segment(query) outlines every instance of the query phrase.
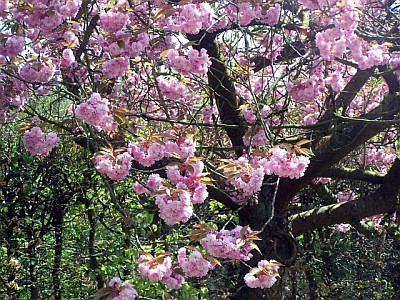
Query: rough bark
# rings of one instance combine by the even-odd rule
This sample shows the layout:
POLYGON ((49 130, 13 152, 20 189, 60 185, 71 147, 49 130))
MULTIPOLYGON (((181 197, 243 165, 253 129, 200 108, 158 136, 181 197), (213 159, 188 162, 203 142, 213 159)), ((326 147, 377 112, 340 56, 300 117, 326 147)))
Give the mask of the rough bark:
POLYGON ((292 233, 296 235, 326 226, 341 223, 357 222, 363 218, 382 213, 389 213, 394 212, 398 209, 399 205, 398 197, 400 189, 400 160, 398 157, 385 177, 382 185, 375 193, 358 199, 337 204, 329 205, 314 209, 294 215, 290 219, 292 226, 292 233))
MULTIPOLYGON (((235 88, 231 77, 228 71, 225 60, 215 39, 216 35, 202 32, 197 35, 188 35, 189 40, 198 42, 193 47, 198 50, 203 48, 206 49, 212 63, 207 74, 208 78, 208 86, 211 94, 215 100, 219 113, 222 124, 235 125, 239 125, 239 128, 226 128, 225 130, 233 146, 244 146, 242 138, 245 134, 245 130, 242 118, 239 113, 238 109, 240 104, 236 95, 235 88)), ((243 150, 237 150, 236 155, 241 156, 243 150)))
MULTIPOLYGON (((311 182, 311 180, 322 175, 329 168, 337 164, 352 151, 389 126, 383 122, 368 122, 364 123, 358 122, 348 124, 346 123, 340 124, 335 128, 335 132, 330 135, 328 140, 315 149, 315 155, 312 159, 306 171, 304 176, 298 179, 282 179, 281 181, 276 200, 276 209, 279 211, 284 211, 291 200, 299 191, 311 182)), ((391 119, 400 112, 400 96, 389 94, 376 109, 360 117, 369 120, 383 120, 391 119)))

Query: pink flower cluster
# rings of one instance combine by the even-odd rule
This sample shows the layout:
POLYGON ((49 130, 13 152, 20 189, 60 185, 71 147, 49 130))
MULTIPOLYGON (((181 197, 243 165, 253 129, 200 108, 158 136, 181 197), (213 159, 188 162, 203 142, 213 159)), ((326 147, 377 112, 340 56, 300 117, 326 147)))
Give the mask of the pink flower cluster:
POLYGON ((142 165, 147 167, 152 165, 156 162, 162 159, 167 156, 178 156, 182 159, 194 156, 195 149, 195 145, 193 141, 187 138, 183 137, 176 138, 176 141, 167 140, 166 142, 150 137, 148 139, 136 142, 131 142, 128 147, 128 152, 132 155, 134 159, 142 165))
POLYGON ((351 226, 350 225, 345 223, 340 223, 342 224, 335 224, 335 230, 338 232, 343 233, 347 233, 351 228, 351 226))
POLYGON ((65 49, 64 49, 62 53, 62 57, 60 65, 61 70, 62 69, 67 69, 73 67, 74 67, 77 65, 73 51, 69 48, 65 49))
POLYGON ((25 44, 25 37, 21 36, 18 36, 14 35, 16 36, 11 36, 7 38, 5 44, 1 44, 0 47, 0 55, 9 56, 10 58, 15 57, 23 51, 25 44))
POLYGON ((202 2, 204 3, 191 4, 187 4, 182 6, 177 6, 174 13, 168 20, 168 26, 171 30, 176 31, 192 34, 197 34, 202 29, 206 29, 212 25, 214 14, 213 10, 211 8, 210 4, 202 2))
POLYGON ((139 271, 144 278, 155 281, 161 281, 164 277, 169 275, 171 273, 172 263, 171 257, 167 256, 162 259, 162 263, 158 263, 155 259, 146 255, 140 255, 138 262, 139 271))
MULTIPOLYGON (((355 33, 359 20, 359 10, 356 6, 358 5, 357 1, 353 2, 347 1, 344 6, 334 6, 331 11, 331 14, 334 26, 333 28, 329 28, 316 34, 316 44, 320 51, 321 57, 326 60, 332 60, 343 55, 348 48, 351 52, 351 56, 361 70, 365 70, 374 66, 387 64, 390 58, 388 48, 383 44, 366 44, 366 42, 357 37, 355 33)), ((332 20, 325 17, 325 21, 329 22, 332 20)))
POLYGON ((211 65, 211 60, 210 60, 206 50, 204 48, 200 50, 200 52, 194 49, 190 49, 187 54, 187 58, 179 53, 177 50, 171 49, 168 51, 167 56, 170 65, 176 69, 176 70, 184 75, 191 73, 202 74, 207 74, 208 69, 211 65))
POLYGON ((207 233, 206 237, 200 240, 201 246, 208 251, 208 253, 215 257, 232 259, 236 259, 240 260, 247 261, 251 259, 253 255, 250 253, 254 248, 249 241, 243 239, 245 235, 252 233, 251 229, 248 227, 243 237, 241 234, 242 228, 244 228, 240 226, 238 226, 232 230, 211 231, 207 233))
POLYGON ((273 264, 277 261, 272 260, 270 261, 264 260, 258 261, 258 268, 252 269, 250 273, 246 274, 244 278, 246 285, 252 288, 271 288, 273 284, 278 280, 275 278, 279 276, 278 270, 279 266, 273 264))
POLYGON ((119 57, 114 59, 108 60, 103 64, 102 69, 104 75, 108 78, 117 78, 123 76, 128 69, 129 71, 130 65, 130 63, 128 58, 123 57, 119 57))
POLYGON ((230 4, 225 7, 226 14, 232 21, 241 25, 245 26, 251 23, 252 20, 259 19, 263 23, 273 26, 279 22, 281 7, 278 3, 266 9, 258 4, 253 5, 249 2, 241 1, 233 1, 238 3, 234 4, 230 4))
POLYGON ((161 76, 156 78, 158 79, 157 80, 158 86, 162 94, 167 98, 171 100, 176 100, 180 99, 184 97, 188 91, 185 85, 181 84, 175 77, 171 77, 161 76))
POLYGON ((109 285, 109 286, 112 290, 110 294, 107 298, 107 300, 135 300, 138 295, 137 291, 136 291, 130 283, 125 283, 123 286, 121 280, 119 277, 115 277, 110 280, 109 285))
POLYGON ((101 173, 106 175, 110 178, 114 180, 120 180, 124 178, 128 175, 130 168, 131 170, 131 165, 132 157, 126 152, 125 152, 115 156, 111 153, 100 154, 95 157, 96 169, 101 173))
POLYGON ((184 282, 184 277, 175 271, 176 267, 172 263, 172 259, 168 256, 161 258, 158 257, 154 258, 148 255, 140 255, 138 262, 139 262, 139 269, 141 276, 145 278, 150 280, 164 282, 169 288, 178 289, 181 287, 184 282))
POLYGON ((252 145, 253 146, 263 146, 268 145, 269 141, 262 126, 256 126, 255 129, 250 128, 243 137, 243 141, 246 146, 252 145))
POLYGON ((68 0, 64 1, 28 1, 31 5, 21 9, 16 4, 14 5, 13 18, 30 27, 30 29, 35 29, 45 34, 49 33, 58 26, 64 22, 67 18, 76 16, 82 3, 82 0, 68 0))
POLYGON ((396 155, 391 151, 389 150, 392 148, 369 148, 364 156, 364 154, 360 154, 360 160, 366 164, 367 165, 375 165, 381 168, 382 171, 386 171, 387 167, 387 166, 392 164, 396 158, 396 155))
POLYGON ((252 157, 250 160, 244 156, 243 156, 236 160, 231 162, 223 167, 224 175, 228 178, 227 182, 233 185, 237 191, 241 192, 242 196, 246 197, 254 195, 261 190, 261 186, 265 175, 275 174, 281 177, 298 178, 302 177, 310 161, 309 157, 302 155, 297 155, 293 152, 289 152, 285 149, 278 147, 272 149, 270 154, 265 157, 261 158, 257 156, 252 157))
POLYGON ((231 167, 224 170, 224 175, 231 179, 228 180, 229 183, 233 185, 236 189, 241 191, 244 196, 250 196, 260 191, 263 180, 265 173, 263 168, 257 165, 250 163, 246 157, 242 156, 238 160, 234 161, 231 167), (234 173, 231 172, 232 168, 234 169, 234 173))
POLYGON ((267 159, 263 159, 259 161, 259 164, 262 165, 267 175, 275 174, 281 177, 298 178, 302 177, 310 162, 309 157, 302 155, 297 155, 294 153, 290 153, 285 149, 277 147, 272 150, 272 155, 267 159))
POLYGON ((178 183, 176 187, 177 189, 164 194, 158 195, 156 198, 156 203, 159 209, 159 214, 166 224, 171 225, 175 224, 179 222, 187 222, 193 214, 193 206, 191 200, 191 193, 185 190, 186 186, 184 184, 178 183))
POLYGON ((193 204, 202 203, 207 198, 208 194, 206 184, 201 181, 203 175, 204 165, 202 161, 195 161, 193 162, 188 161, 175 165, 167 166, 167 177, 171 183, 164 183, 164 181, 159 175, 153 174, 150 175, 147 182, 146 187, 136 181, 134 184, 134 190, 139 195, 144 193, 149 194, 153 192, 157 192, 156 200, 159 210, 159 215, 168 225, 172 225, 178 222, 187 222, 193 214, 193 204), (177 187, 173 189, 172 185, 177 187))
POLYGON ((109 131, 114 131, 118 126, 110 112, 108 105, 109 101, 105 98, 101 98, 100 94, 96 93, 93 93, 88 101, 78 105, 75 110, 75 116, 81 119, 85 122, 96 127, 96 129, 100 130, 109 131))
POLYGON ((29 130, 25 131, 23 138, 24 147, 29 151, 31 155, 40 157, 44 157, 48 155, 54 147, 58 146, 59 139, 56 133, 51 132, 45 137, 40 127, 35 126, 29 130))
POLYGON ((203 118, 203 122, 207 124, 213 124, 214 122, 214 120, 218 120, 219 115, 218 108, 214 105, 212 106, 207 106, 202 109, 203 118))
POLYGON ((319 78, 311 77, 312 78, 300 79, 293 82, 290 82, 286 85, 291 97, 294 101, 302 103, 308 101, 314 101, 324 92, 325 88, 323 80, 319 78))
POLYGON ((190 193, 192 203, 196 204, 203 203, 208 196, 207 187, 201 180, 203 174, 204 168, 204 163, 201 161, 191 162, 193 163, 188 162, 184 163, 179 166, 167 166, 167 176, 171 183, 176 185, 180 184, 180 186, 191 192, 190 193))
POLYGON ((0 17, 2 18, 6 15, 6 11, 8 11, 9 7, 9 0, 0 0, 0 17))
POLYGON ((126 13, 120 12, 115 12, 111 10, 108 11, 108 12, 100 14, 100 26, 105 30, 109 32, 117 32, 122 29, 127 25, 128 20, 128 16, 126 13))
POLYGON ((152 165, 156 162, 164 158, 165 156, 165 146, 158 142, 142 141, 140 142, 131 142, 128 147, 128 151, 138 163, 146 167, 148 167, 152 165))
POLYGON ((211 269, 216 266, 204 258, 201 253, 195 250, 188 256, 186 254, 186 248, 183 247, 178 250, 178 261, 184 273, 189 277, 205 277, 208 272, 211 269))
MULTIPOLYGON (((400 51, 394 51, 390 53, 390 61, 389 59, 390 65, 394 68, 399 68, 400 66, 400 51)), ((394 73, 398 76, 400 76, 400 70, 396 70, 394 73)))
POLYGON ((50 63, 46 63, 40 62, 36 61, 38 62, 33 62, 25 64, 21 69, 19 73, 22 78, 28 81, 33 82, 40 82, 45 83, 50 81, 53 77, 55 70, 54 66, 50 63))

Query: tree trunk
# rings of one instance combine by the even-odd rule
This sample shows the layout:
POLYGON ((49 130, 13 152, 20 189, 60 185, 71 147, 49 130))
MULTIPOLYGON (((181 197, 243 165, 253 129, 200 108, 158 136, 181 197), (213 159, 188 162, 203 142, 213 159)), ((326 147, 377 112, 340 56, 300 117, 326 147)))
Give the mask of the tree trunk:
MULTIPOLYGON (((263 230, 259 235, 261 239, 257 244, 261 252, 253 250, 253 257, 247 264, 252 267, 256 267, 258 262, 263 259, 268 260, 273 259, 283 264, 287 267, 293 264, 297 252, 297 248, 294 240, 287 231, 287 219, 285 215, 279 212, 274 211, 274 203, 276 194, 277 184, 271 184, 277 177, 271 177, 263 183, 265 183, 259 195, 258 202, 255 206, 246 206, 240 213, 240 220, 242 225, 249 225, 252 230, 263 230)), ((256 300, 263 299, 278 300, 283 299, 284 293, 284 288, 283 284, 285 275, 284 268, 280 268, 280 276, 275 284, 269 289, 261 289, 249 288, 244 282, 244 276, 248 273, 249 268, 242 264, 240 271, 240 278, 236 294, 233 299, 238 300, 256 300)))

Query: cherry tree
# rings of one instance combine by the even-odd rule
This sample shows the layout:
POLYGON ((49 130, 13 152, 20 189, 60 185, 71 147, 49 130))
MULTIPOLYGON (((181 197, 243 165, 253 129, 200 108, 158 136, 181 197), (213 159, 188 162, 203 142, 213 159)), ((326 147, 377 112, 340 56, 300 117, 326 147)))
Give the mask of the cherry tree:
MULTIPOLYGON (((138 271, 146 279, 164 283, 168 288, 177 289, 190 277, 202 277, 228 260, 240 261, 241 280, 237 285, 236 299, 280 299, 283 290, 279 283, 296 258, 297 247, 295 237, 318 228, 333 226, 339 231, 357 230, 363 232, 366 222, 373 221, 376 228, 385 215, 397 212, 400 184, 399 139, 400 84, 398 80, 400 61, 397 2, 393 1, 358 0, 309 0, 277 1, 243 0, 222 1, 190 0, 117 1, 47 0, 12 1, 0 0, 0 91, 0 122, 20 124, 23 143, 27 151, 39 160, 57 151, 58 144, 73 141, 92 154, 93 166, 104 178, 110 189, 127 178, 136 180, 130 192, 157 205, 159 216, 168 227, 181 223, 192 224, 189 243, 170 253, 142 253, 137 262, 138 271), (211 224, 196 211, 212 199, 225 206, 239 222, 233 225, 233 218, 226 224, 211 224), (362 181, 368 188, 355 188, 362 181)), ((134 299, 141 293, 131 284, 114 277, 97 295, 106 299, 134 299)))

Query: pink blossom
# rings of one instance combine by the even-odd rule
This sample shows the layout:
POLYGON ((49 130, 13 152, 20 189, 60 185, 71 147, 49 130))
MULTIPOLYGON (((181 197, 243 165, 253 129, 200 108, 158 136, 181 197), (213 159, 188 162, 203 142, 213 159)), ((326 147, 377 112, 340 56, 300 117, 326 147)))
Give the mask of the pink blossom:
POLYGON ((253 111, 253 110, 246 106, 243 106, 241 112, 243 116, 248 124, 252 124, 258 119, 253 111))
POLYGON ((55 70, 53 65, 40 62, 32 62, 26 64, 21 68, 20 73, 21 77, 28 81, 35 82, 41 82, 45 83, 50 81, 52 79, 55 70))
POLYGON ((132 158, 127 152, 115 156, 111 153, 102 154, 95 157, 96 169, 101 173, 106 175, 110 178, 114 180, 121 180, 127 176, 131 168, 131 164, 132 158))
POLYGON ((252 145, 253 146, 264 146, 268 144, 269 142, 268 138, 267 138, 264 130, 262 126, 257 126, 254 130, 250 128, 243 137, 243 141, 246 146, 252 145))
POLYGON ((125 283, 123 286, 121 279, 117 277, 114 278, 109 281, 109 287, 113 288, 112 289, 111 293, 107 298, 107 300, 134 300, 138 295, 137 291, 136 291, 130 283, 125 283))
POLYGON ((120 57, 118 58, 112 59, 105 62, 102 67, 103 74, 108 78, 115 78, 123 76, 127 70, 129 70, 130 67, 128 58, 120 57))
MULTIPOLYGON (((177 191, 169 195, 165 194, 159 195, 156 198, 156 203, 159 209, 159 214, 166 224, 171 225, 175 224, 179 222, 187 222, 193 214, 193 208, 192 203, 190 199, 190 193, 185 191, 177 191)), ((184 184, 178 184, 177 187, 179 189, 185 188, 184 184)))
POLYGON ((83 103, 78 105, 75 110, 75 116, 81 119, 85 122, 91 125, 96 126, 98 130, 112 131, 116 130, 118 124, 114 120, 108 107, 109 101, 105 98, 101 98, 100 94, 96 93, 93 93, 89 100, 83 103))
POLYGON ((271 288, 273 284, 278 280, 275 278, 279 276, 278 270, 280 266, 270 266, 271 263, 277 263, 273 260, 269 261, 265 260, 261 260, 258 264, 258 268, 255 268, 255 274, 251 273, 246 274, 244 278, 246 285, 252 288, 271 288))
POLYGON ((111 287, 118 288, 122 285, 122 282, 120 278, 119 277, 115 277, 111 279, 109 283, 110 288, 111 287))
POLYGON ((140 33, 135 40, 131 40, 128 48, 128 52, 126 54, 130 57, 134 57, 138 55, 142 52, 149 46, 150 40, 149 35, 146 33, 140 33))
POLYGON ((65 49, 64 49, 62 53, 62 57, 60 67, 62 69, 66 69, 74 65, 75 65, 75 57, 73 51, 69 48, 65 49))
POLYGON ((150 191, 145 187, 143 185, 136 181, 135 183, 134 181, 133 187, 136 194, 137 195, 146 194, 144 193, 150 194, 150 191))
POLYGON ((165 156, 165 147, 161 143, 153 142, 143 141, 141 142, 131 142, 128 147, 128 152, 133 156, 134 160, 144 166, 148 167, 152 165, 156 162, 164 158, 165 156))
POLYGON ((45 137, 40 127, 35 126, 29 130, 25 131, 23 138, 23 142, 25 147, 30 153, 31 155, 40 157, 44 157, 49 155, 50 151, 58 145, 59 139, 56 133, 51 132, 45 137))
POLYGON ((291 97, 297 102, 311 101, 315 100, 321 95, 324 90, 324 84, 323 80, 313 77, 312 78, 302 79, 297 80, 293 82, 287 83, 287 87, 291 97))
POLYGON ((213 266, 210 261, 204 259, 201 253, 197 251, 193 251, 187 258, 186 251, 186 247, 181 247, 178 252, 178 260, 180 265, 182 269, 188 277, 204 277, 213 266))
POLYGON ((159 76, 161 77, 157 77, 157 80, 158 86, 162 94, 167 98, 172 100, 176 100, 180 99, 184 97, 188 91, 185 85, 181 84, 175 77, 171 77, 159 76))
POLYGON ((175 8, 175 13, 169 19, 168 25, 172 30, 192 34, 197 34, 202 29, 206 29, 211 26, 214 16, 213 10, 211 8, 210 4, 206 3, 199 3, 197 4, 188 4, 175 8))
MULTIPOLYGON (((258 165, 250 164, 247 158, 243 156, 236 161, 232 162, 232 167, 236 169, 237 175, 231 178, 229 181, 235 188, 241 191, 244 196, 250 196, 260 191, 264 176, 264 169, 258 165)), ((230 173, 230 168, 229 171, 224 171, 225 176, 229 177, 230 173)))
POLYGON ((0 45, 0 54, 5 55, 3 56, 15 57, 20 54, 23 50, 25 46, 25 37, 21 36, 18 36, 14 35, 16 36, 11 36, 7 38, 4 46, 0 45))
POLYGON ((169 276, 165 275, 164 276, 161 281, 165 283, 167 286, 168 287, 174 289, 179 289, 185 281, 184 277, 181 275, 175 272, 171 272, 173 273, 169 276))
POLYGON ((169 50, 167 54, 167 57, 170 65, 175 68, 179 72, 185 75, 190 73, 194 73, 203 74, 207 73, 208 69, 211 65, 211 60, 210 60, 206 50, 203 47, 200 52, 194 49, 191 49, 188 51, 187 58, 179 54, 179 52, 173 49, 169 50))
POLYGON ((128 19, 128 15, 124 13, 109 11, 106 13, 101 13, 100 16, 100 26, 105 30, 109 32, 116 32, 120 30, 126 26, 127 24, 128 19))
POLYGON ((58 8, 58 12, 66 17, 75 17, 77 14, 82 3, 82 1, 80 0, 65 0, 65 4, 59 6, 58 8))
POLYGON ((279 21, 281 7, 279 3, 275 3, 275 5, 269 8, 268 9, 265 14, 263 14, 261 9, 257 9, 256 12, 256 16, 264 23, 271 26, 276 25, 279 21))
POLYGON ((176 166, 167 166, 167 176, 173 184, 184 184, 186 189, 190 190, 191 196, 191 201, 195 204, 204 202, 208 195, 207 187, 201 180, 203 173, 204 167, 204 163, 201 161, 195 161, 197 162, 182 164, 180 167, 176 166), (180 170, 181 167, 184 170, 180 170))
POLYGON ((214 120, 218 120, 219 114, 218 110, 216 106, 207 106, 202 109, 203 118, 203 122, 207 124, 210 124, 214 123, 214 120))
POLYGON ((165 143, 165 152, 169 155, 173 155, 171 156, 177 155, 182 159, 195 156, 195 144, 191 139, 185 138, 181 137, 183 138, 179 138, 176 142, 169 141, 165 143))
POLYGON ((348 224, 342 223, 340 224, 335 224, 335 230, 338 232, 344 233, 348 232, 351 228, 352 227, 348 224))
POLYGON ((296 154, 292 153, 288 153, 288 151, 279 147, 273 148, 272 155, 268 158, 264 158, 258 161, 258 164, 264 168, 264 172, 268 175, 273 174, 277 175, 281 177, 298 178, 302 177, 307 167, 311 160, 306 156, 302 155, 297 156, 296 154))
MULTIPOLYGON (((235 229, 231 230, 211 231, 207 233, 206 237, 200 240, 200 244, 208 251, 208 253, 216 257, 223 258, 235 259, 247 261, 252 258, 252 254, 250 252, 254 249, 250 242, 242 239, 245 237, 241 235, 242 227, 238 225, 235 229)), ((245 235, 252 233, 252 229, 247 228, 245 235)))
POLYGON ((138 262, 138 267, 142 277, 150 280, 157 281, 161 281, 165 277, 170 276, 172 272, 171 267, 172 269, 172 261, 169 256, 165 257, 162 261, 162 263, 158 263, 154 258, 144 255, 140 255, 138 262))
POLYGON ((4 18, 3 17, 5 16, 7 11, 8 11, 9 7, 9 0, 0 0, 0 17, 4 18))
POLYGON ((154 191, 158 190, 161 187, 164 180, 165 179, 161 178, 159 174, 150 174, 148 178, 147 185, 148 187, 154 191))

